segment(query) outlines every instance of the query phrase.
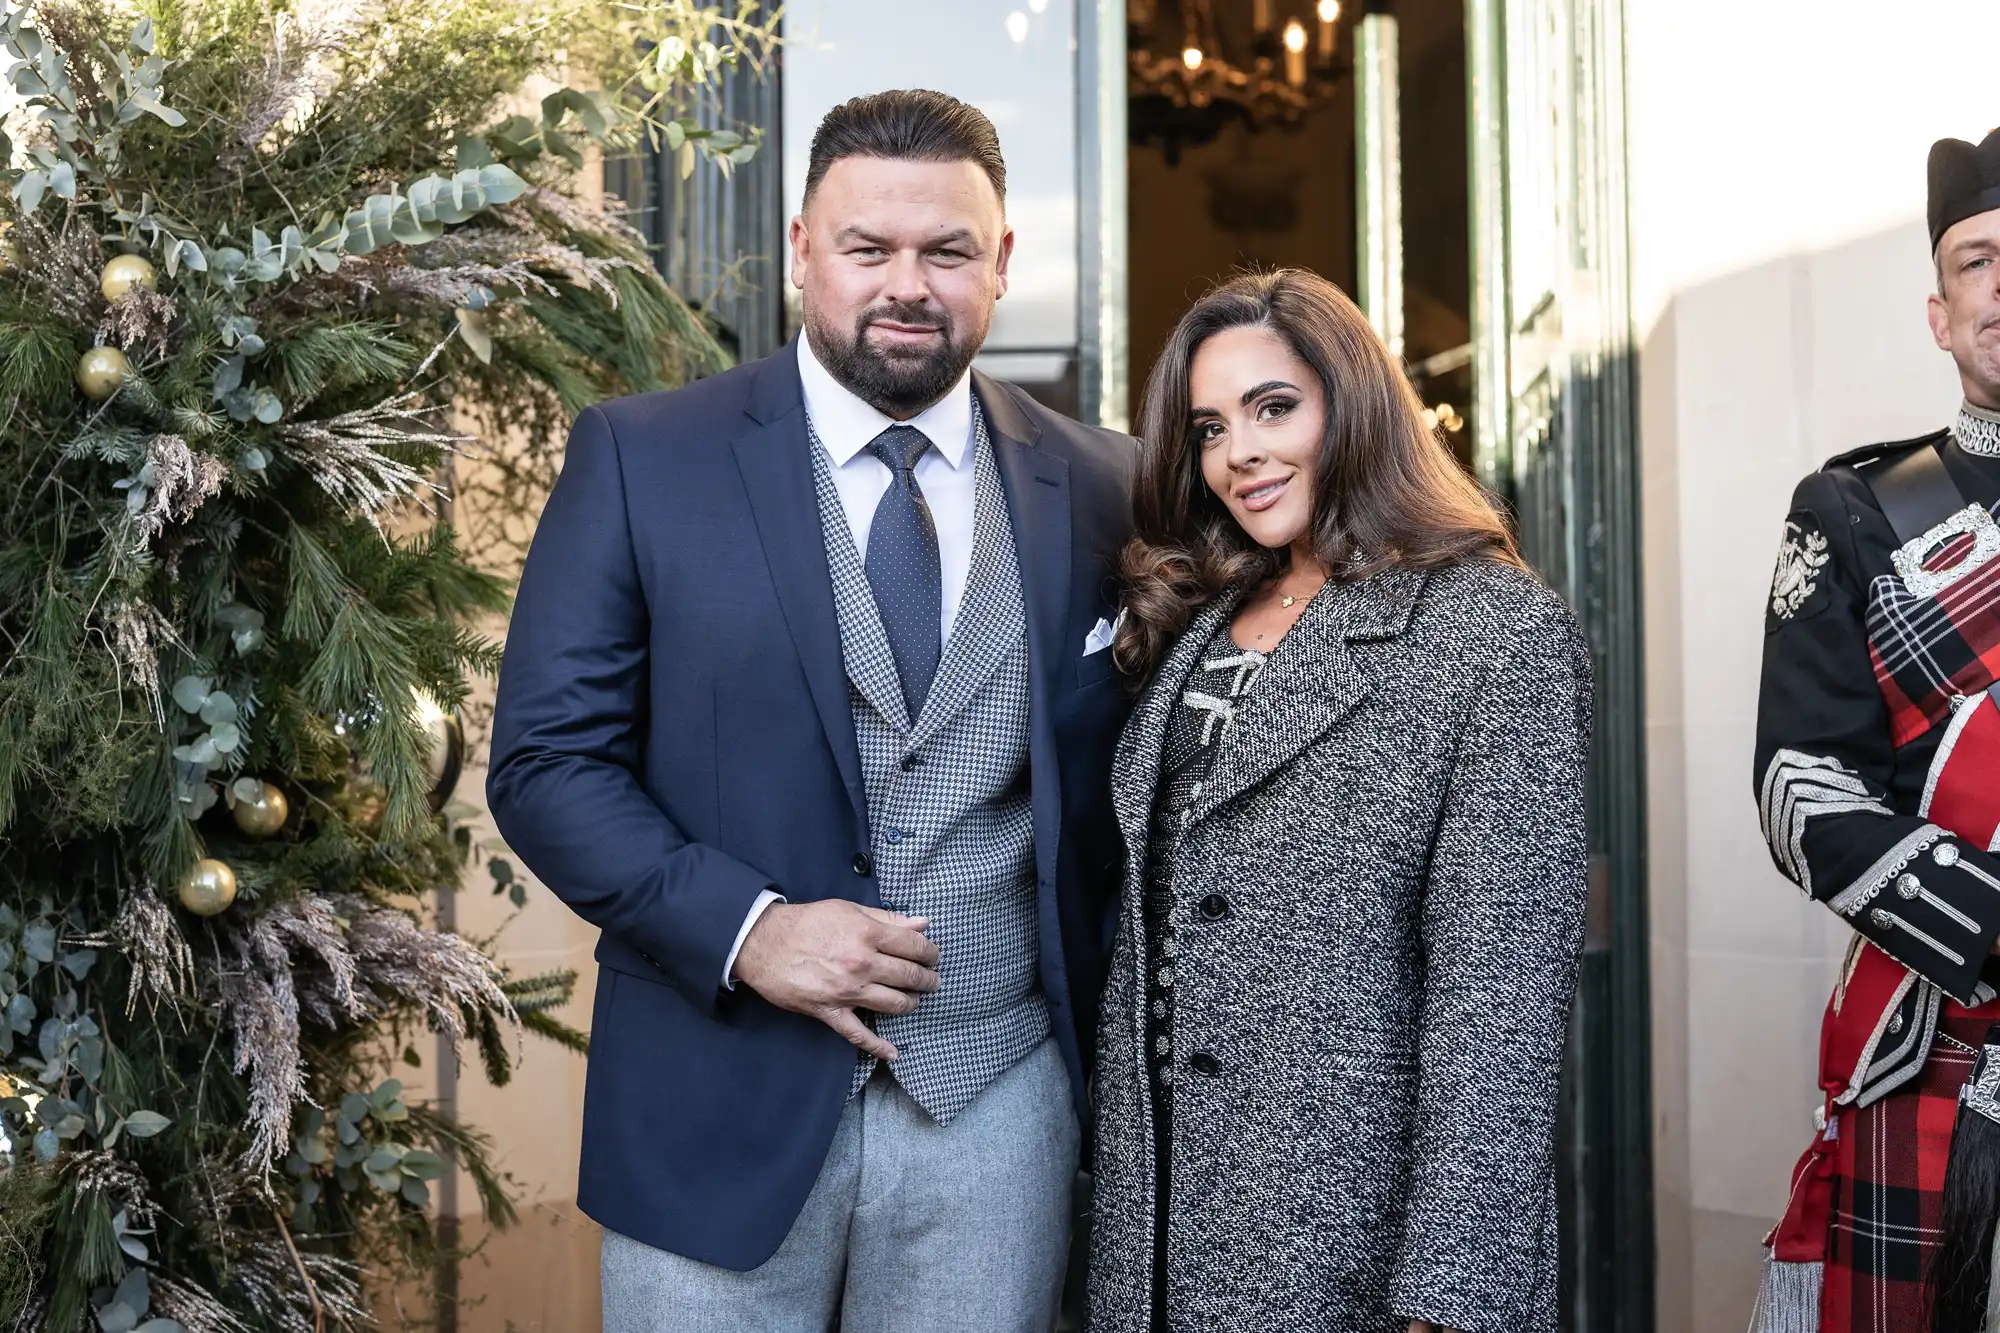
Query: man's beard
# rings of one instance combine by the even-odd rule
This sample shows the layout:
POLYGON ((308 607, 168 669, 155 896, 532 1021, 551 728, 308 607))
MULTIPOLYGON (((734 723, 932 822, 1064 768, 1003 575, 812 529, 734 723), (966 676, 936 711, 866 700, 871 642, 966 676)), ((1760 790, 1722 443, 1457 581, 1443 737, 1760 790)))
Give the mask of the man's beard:
POLYGON ((969 339, 962 345, 955 339, 952 319, 944 309, 924 303, 891 303, 861 312, 850 337, 844 339, 834 327, 808 310, 806 317, 813 350, 829 373, 841 384, 882 414, 898 419, 908 419, 941 400, 961 378, 979 350, 979 339, 969 339), (941 335, 921 348, 882 348, 867 340, 868 327, 878 320, 937 329, 941 335))

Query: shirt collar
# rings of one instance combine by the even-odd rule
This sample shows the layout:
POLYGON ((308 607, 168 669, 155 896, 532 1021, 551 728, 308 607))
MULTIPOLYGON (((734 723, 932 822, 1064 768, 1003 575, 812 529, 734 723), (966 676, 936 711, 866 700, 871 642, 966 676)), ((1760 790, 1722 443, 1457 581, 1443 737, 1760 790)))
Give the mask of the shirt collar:
MULTIPOLYGON (((837 467, 846 465, 882 432, 898 423, 864 401, 835 379, 813 352, 809 337, 802 332, 797 340, 799 365, 805 407, 814 431, 837 467)), ((941 400, 905 423, 921 431, 950 466, 959 469, 966 461, 973 432, 973 406, 969 369, 941 400)))

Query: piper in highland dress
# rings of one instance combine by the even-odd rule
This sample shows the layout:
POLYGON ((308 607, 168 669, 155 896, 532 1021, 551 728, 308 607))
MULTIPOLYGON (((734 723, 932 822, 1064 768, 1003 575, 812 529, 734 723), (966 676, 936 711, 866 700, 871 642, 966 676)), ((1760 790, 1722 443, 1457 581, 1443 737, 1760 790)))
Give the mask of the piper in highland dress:
POLYGON ((1856 933, 1823 1022, 1820 1081, 1824 1094, 1812 1145, 1794 1172, 1787 1214, 1768 1240, 1772 1257, 1754 1328, 1765 1333, 1984 1333, 1994 1322, 1987 1309, 1996 1191, 1971 1185, 1983 1170, 2000 1170, 2000 958, 2000 645, 2000 237, 2000 131, 1977 146, 1945 139, 1930 154, 1929 224, 1939 281, 1929 307, 1934 336, 1959 367, 1965 400, 1948 430, 1842 454, 1799 484, 1786 522, 1769 600, 1754 774, 1763 832, 1778 866, 1805 892, 1841 915, 1856 933))

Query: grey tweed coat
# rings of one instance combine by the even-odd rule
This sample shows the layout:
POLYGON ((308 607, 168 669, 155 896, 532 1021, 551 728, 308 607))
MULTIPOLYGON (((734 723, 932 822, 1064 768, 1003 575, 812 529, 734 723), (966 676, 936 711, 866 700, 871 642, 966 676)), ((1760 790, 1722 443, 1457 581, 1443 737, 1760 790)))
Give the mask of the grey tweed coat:
MULTIPOLYGON (((1531 575, 1482 561, 1429 573, 1397 570, 1319 593, 1278 648, 1221 747, 1185 830, 1175 885, 1178 945, 1174 980, 1169 1312, 1175 1333, 1400 1333, 1414 1317, 1471 1333, 1552 1333, 1556 1325, 1554 1130, 1565 1033, 1582 933, 1586 868, 1584 779, 1592 701, 1589 651, 1568 608, 1531 575)), ((1136 705, 1113 763, 1114 804, 1128 851, 1124 893, 1100 1030, 1090 1302, 1091 1333, 1146 1333, 1150 1326, 1154 1165, 1144 1057, 1142 885, 1148 826, 1167 718, 1196 656, 1235 598, 1199 612, 1136 705)))

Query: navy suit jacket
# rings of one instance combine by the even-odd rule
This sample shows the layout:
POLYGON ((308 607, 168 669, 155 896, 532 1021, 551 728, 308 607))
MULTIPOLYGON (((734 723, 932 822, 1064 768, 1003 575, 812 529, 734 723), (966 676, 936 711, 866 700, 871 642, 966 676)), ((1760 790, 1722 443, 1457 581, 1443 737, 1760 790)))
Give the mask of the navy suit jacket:
MULTIPOLYGON (((499 685, 487 795, 505 841, 552 891, 601 930, 578 1201, 602 1225, 655 1247, 742 1271, 776 1252, 815 1182, 846 1099, 855 1049, 817 1020, 779 1010, 745 987, 721 988, 724 961, 755 898, 769 887, 795 903, 834 898, 878 906, 862 774, 814 483, 795 346, 678 391, 608 401, 581 414, 524 567, 499 685)), ((1084 656, 1085 637, 1114 610, 1116 556, 1130 533, 1131 439, 1050 413, 1016 387, 975 374, 1012 518, 1026 604, 1031 684, 1031 773, 1038 881, 1040 970, 1054 1030, 1082 1111, 1122 853, 1109 803, 1108 768, 1127 704, 1107 651, 1084 656)))

